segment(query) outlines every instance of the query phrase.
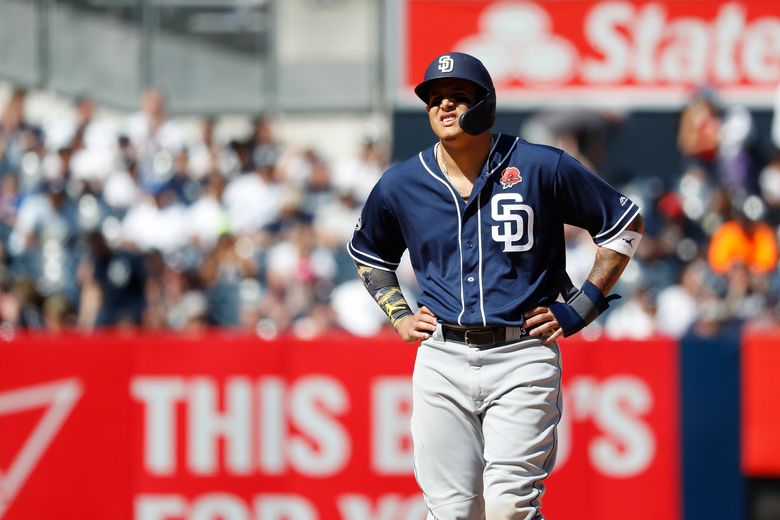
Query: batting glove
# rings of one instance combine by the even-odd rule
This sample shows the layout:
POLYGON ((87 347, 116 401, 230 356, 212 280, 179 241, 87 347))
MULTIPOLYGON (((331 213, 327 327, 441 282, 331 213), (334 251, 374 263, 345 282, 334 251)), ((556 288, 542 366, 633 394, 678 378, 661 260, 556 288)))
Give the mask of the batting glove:
POLYGON ((562 329, 565 337, 575 334, 594 320, 608 308, 611 301, 622 297, 616 293, 605 298, 600 291, 590 280, 586 280, 581 289, 577 291, 564 302, 553 303, 549 307, 562 329))

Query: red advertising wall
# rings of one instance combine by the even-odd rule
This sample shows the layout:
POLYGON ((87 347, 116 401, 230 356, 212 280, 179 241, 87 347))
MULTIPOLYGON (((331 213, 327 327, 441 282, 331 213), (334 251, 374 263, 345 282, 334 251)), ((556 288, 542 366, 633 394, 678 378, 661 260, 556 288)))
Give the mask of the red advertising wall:
POLYGON ((682 0, 668 1, 613 1, 569 0, 541 1, 483 0, 405 0, 403 13, 403 40, 405 52, 401 55, 399 93, 407 93, 422 77, 427 65, 435 56, 450 51, 468 52, 482 59, 490 72, 503 101, 568 99, 577 94, 579 103, 589 97, 613 101, 615 96, 649 105, 675 100, 695 86, 706 84, 716 87, 724 97, 738 96, 742 101, 770 103, 775 89, 780 81, 780 13, 775 0, 713 1, 682 0))
MULTIPOLYGON (((167 336, 30 338, 0 344, 0 520, 39 518, 177 520, 181 519, 346 520, 424 520, 425 510, 413 477, 409 434, 410 376, 416 350, 391 338, 360 339, 340 337, 308 342, 287 339, 268 343, 251 337, 227 337, 216 334, 197 338, 167 336)), ((563 345, 565 413, 560 428, 559 459, 543 507, 552 519, 679 519, 677 346, 662 340, 638 343, 566 341, 563 345)))
POLYGON ((780 477, 780 408, 778 399, 780 384, 777 377, 780 372, 780 346, 778 342, 780 329, 748 332, 744 337, 741 356, 742 366, 742 467, 745 474, 757 477, 780 477))

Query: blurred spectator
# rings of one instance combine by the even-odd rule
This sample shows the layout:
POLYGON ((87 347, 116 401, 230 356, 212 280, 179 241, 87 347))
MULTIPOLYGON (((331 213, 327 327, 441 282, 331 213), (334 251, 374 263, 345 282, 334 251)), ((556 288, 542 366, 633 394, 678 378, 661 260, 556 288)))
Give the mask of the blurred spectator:
POLYGON ((742 323, 731 316, 728 311, 726 303, 716 296, 712 296, 700 302, 699 303, 699 312, 695 321, 681 339, 684 341, 689 337, 704 339, 727 336, 738 337, 740 333, 742 323))
POLYGON ((657 328, 660 333, 676 338, 681 337, 695 321, 698 315, 699 302, 701 301, 707 273, 707 265, 701 261, 694 261, 684 267, 680 276, 679 282, 662 288, 659 292, 656 301, 656 318, 657 328))
POLYGON ((332 180, 331 170, 329 166, 322 157, 313 150, 307 150, 306 153, 308 165, 308 171, 305 179, 300 188, 303 196, 302 206, 309 215, 314 215, 320 212, 324 206, 329 206, 336 197, 336 194, 332 180))
POLYGON ((201 123, 201 131, 199 139, 190 144, 190 161, 193 178, 201 179, 211 174, 221 172, 220 163, 220 149, 214 140, 214 130, 216 122, 213 118, 206 118, 201 123))
POLYGON ((606 316, 605 325, 605 331, 608 337, 616 339, 623 339, 638 340, 650 338, 656 331, 655 313, 656 313, 655 303, 647 285, 642 284, 629 294, 625 301, 606 316))
POLYGON ((146 303, 143 318, 143 325, 146 330, 164 330, 167 325, 167 313, 171 300, 176 297, 169 298, 169 293, 177 293, 178 285, 170 283, 177 277, 168 276, 172 270, 170 265, 164 259, 162 253, 158 250, 152 249, 144 254, 145 283, 144 288, 144 296, 146 303))
POLYGON ((521 134, 525 138, 531 141, 551 145, 564 150, 593 171, 599 172, 602 166, 606 151, 606 146, 609 136, 622 121, 622 116, 616 112, 585 109, 571 109, 545 111, 536 115, 524 124, 521 134))
POLYGON ((366 136, 361 143, 358 156, 338 164, 334 170, 333 183, 338 190, 351 192, 355 198, 362 207, 374 185, 388 167, 389 160, 387 151, 383 144, 374 136, 366 136))
POLYGON ((258 165, 255 170, 238 176, 231 180, 226 187, 223 195, 223 199, 233 233, 257 232, 274 221, 279 217, 286 188, 277 178, 277 169, 272 165, 258 165))
POLYGON ((252 143, 249 141, 233 139, 228 144, 228 153, 234 158, 235 164, 234 170, 230 171, 226 176, 231 179, 236 175, 241 174, 255 170, 255 166, 252 160, 252 143))
POLYGON ((742 197, 758 193, 758 176, 762 161, 757 146, 758 142, 752 117, 749 111, 743 106, 734 106, 729 109, 724 117, 719 136, 719 171, 722 185, 727 188, 729 192, 737 196, 742 197))
POLYGON ((270 118, 265 117, 261 117, 255 120, 254 127, 254 133, 250 145, 251 162, 254 167, 270 166, 278 163, 282 156, 284 151, 283 147, 276 138, 273 131, 270 118))
POLYGON ((169 178, 174 155, 182 150, 184 143, 183 133, 179 125, 176 121, 168 119, 163 95, 158 89, 148 89, 143 94, 141 100, 141 109, 129 117, 126 124, 126 132, 129 140, 136 152, 139 163, 141 184, 147 189, 155 190, 169 178))
POLYGON ((721 122, 714 92, 710 89, 702 88, 696 92, 682 110, 680 115, 677 138, 678 148, 683 158, 683 170, 679 180, 677 191, 681 198, 683 210, 690 219, 698 221, 702 218, 710 204, 710 199, 718 184, 717 163, 721 122))
POLYGON ((61 294, 53 294, 45 299, 42 305, 42 311, 43 327, 46 331, 54 333, 61 333, 73 329, 76 324, 76 320, 69 302, 65 296, 61 294))
POLYGON ((780 82, 776 90, 771 130, 771 149, 770 153, 771 159, 761 172, 759 176, 760 193, 764 200, 768 205, 769 214, 768 219, 774 225, 780 224, 780 82))
POLYGON ((143 198, 127 212, 122 222, 122 237, 140 251, 144 252, 154 249, 160 250, 165 254, 173 254, 188 243, 186 208, 177 201, 175 193, 163 187, 153 194, 143 198))
POLYGON ((5 175, 0 178, 0 238, 5 244, 11 231, 15 224, 17 214, 21 204, 22 198, 19 189, 19 184, 18 177, 14 175, 5 175))
POLYGON ((46 128, 47 146, 51 151, 66 148, 76 151, 85 149, 99 153, 114 151, 116 144, 116 131, 110 123, 96 117, 97 105, 94 99, 88 95, 81 95, 74 101, 75 113, 72 119, 65 118, 56 120, 46 128))
POLYGON ((706 240, 706 236, 699 224, 688 217, 684 211, 681 199, 676 192, 667 192, 658 199, 656 207, 657 213, 662 219, 661 227, 656 229, 654 235, 658 238, 663 255, 668 257, 675 256, 679 262, 690 262, 699 255, 702 243, 706 240))
POLYGON ((332 252, 316 243, 314 231, 308 222, 299 221, 288 230, 289 240, 277 243, 269 249, 266 264, 267 291, 264 300, 267 315, 273 319, 283 331, 297 320, 307 315, 314 305, 320 302, 327 302, 332 288, 332 280, 336 273, 336 263, 332 252))
POLYGON ((146 303, 145 293, 146 271, 141 255, 128 249, 110 247, 101 231, 91 231, 86 236, 89 252, 82 262, 80 269, 81 284, 88 290, 82 292, 80 324, 89 331, 94 327, 114 326, 127 327, 136 327, 141 325, 146 303))
POLYGON ((96 107, 94 101, 89 97, 84 96, 75 101, 77 114, 75 127, 69 141, 66 146, 77 150, 82 148, 87 147, 88 143, 94 145, 89 139, 104 139, 110 136, 102 134, 105 129, 96 132, 91 126, 94 122, 94 115, 96 107), (93 130, 88 137, 87 135, 90 130, 93 130))
POLYGON ((200 270, 200 275, 203 281, 206 293, 208 322, 214 325, 235 327, 241 325, 241 284, 244 279, 253 277, 256 272, 256 266, 252 258, 248 255, 242 254, 235 236, 226 233, 219 237, 214 248, 206 255, 200 270))
POLYGON ((183 149, 175 154, 169 179, 164 184, 165 189, 172 191, 179 203, 189 206, 200 197, 201 184, 192 174, 190 168, 189 154, 187 149, 183 149))
POLYGON ((191 289, 186 291, 176 303, 171 306, 167 314, 168 324, 172 329, 190 333, 194 333, 204 330, 208 325, 207 313, 208 307, 208 302, 206 296, 200 291, 195 289, 191 289))
POLYGON ((16 305, 10 317, 10 323, 21 328, 32 329, 41 329, 44 325, 43 317, 41 311, 43 299, 36 286, 35 282, 31 278, 23 277, 17 280, 14 285, 12 291, 16 305))
POLYGON ((128 209, 143 202, 145 196, 144 192, 140 189, 138 175, 137 162, 130 160, 121 164, 110 172, 102 188, 102 196, 105 202, 114 213, 116 215, 120 217, 124 216, 128 209))
POLYGON ((207 302, 200 274, 193 270, 184 270, 165 262, 159 251, 151 251, 146 255, 145 262, 147 277, 145 295, 147 304, 143 320, 146 329, 157 330, 171 329, 188 332, 196 332, 207 327, 207 302))
POLYGON ((714 91, 707 88, 702 88, 695 93, 681 112, 678 130, 678 147, 684 158, 690 162, 707 168, 713 164, 717 156, 721 123, 714 91))
POLYGON ((15 89, 11 96, 0 119, 0 175, 9 172, 21 172, 23 152, 22 135, 29 127, 24 118, 24 112, 27 93, 25 89, 15 89))
POLYGON ((387 317, 371 298, 361 281, 353 276, 352 280, 346 281, 335 288, 332 294, 332 300, 336 323, 343 329, 356 336, 365 337, 374 336, 387 327, 387 317))
POLYGON ((757 196, 751 196, 746 199, 742 208, 737 211, 737 217, 722 224, 713 235, 709 246, 708 255, 709 264, 714 271, 719 274, 725 274, 736 264, 742 264, 754 273, 766 273, 772 271, 777 266, 778 254, 775 231, 767 224, 761 220, 764 215, 763 204, 757 196))
MULTIPOLYGON (((681 113, 678 131, 678 147, 684 159, 685 163, 679 186, 685 212, 692 219, 701 221, 711 203, 710 198, 720 189, 728 196, 743 198, 759 192, 758 176, 763 164, 763 158, 759 150, 755 127, 750 113, 744 106, 732 106, 722 111, 714 91, 708 88, 702 88, 696 92, 681 113)), ((715 230, 710 226, 709 233, 715 230)))
POLYGON ((44 183, 43 191, 24 198, 19 209, 13 230, 9 240, 10 251, 12 255, 19 255, 37 248, 49 239, 64 243, 73 238, 76 232, 77 218, 75 202, 67 195, 65 183, 61 180, 54 180, 44 183))
POLYGON ((729 315, 742 321, 758 318, 767 307, 767 297, 765 289, 765 273, 752 273, 747 265, 740 262, 731 264, 725 275, 727 288, 723 299, 729 315))
POLYGON ((230 223, 226 212, 221 202, 225 186, 225 179, 219 173, 211 173, 204 180, 203 188, 200 196, 192 205, 187 208, 185 220, 188 230, 187 236, 192 240, 197 247, 203 250, 211 250, 220 235, 230 230, 230 223))
POLYGON ((44 144, 42 132, 40 128, 31 126, 25 128, 18 133, 17 152, 21 154, 19 169, 14 171, 22 175, 20 178, 22 190, 25 194, 37 192, 41 187, 42 183, 46 181, 46 172, 45 168, 47 152, 44 144))
POLYGON ((759 175, 760 194, 762 199, 767 205, 767 221, 772 225, 777 226, 780 222, 780 148, 774 152, 772 159, 762 170, 759 175))
MULTIPOLYGON (((711 236, 726 222, 734 219, 734 205, 739 203, 734 199, 734 195, 724 186, 716 186, 711 192, 708 202, 698 222, 704 232, 707 236, 711 236)), ((745 200, 743 196, 737 200, 745 200)))
POLYGON ((333 197, 323 202, 315 207, 313 224, 319 241, 323 244, 334 249, 345 249, 344 246, 350 239, 361 212, 361 207, 350 190, 341 189, 333 197))
POLYGON ((775 151, 780 151, 780 83, 778 83, 775 96, 773 111, 773 117, 771 131, 771 141, 775 151))

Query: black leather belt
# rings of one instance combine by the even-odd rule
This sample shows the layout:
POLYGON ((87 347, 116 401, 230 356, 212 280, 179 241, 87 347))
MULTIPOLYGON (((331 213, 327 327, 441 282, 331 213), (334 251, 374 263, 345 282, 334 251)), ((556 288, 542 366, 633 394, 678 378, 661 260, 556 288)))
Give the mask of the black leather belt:
POLYGON ((443 338, 447 341, 453 341, 480 348, 487 348, 517 341, 522 337, 527 335, 527 331, 523 328, 519 327, 480 327, 472 328, 446 325, 442 325, 442 332, 443 338))

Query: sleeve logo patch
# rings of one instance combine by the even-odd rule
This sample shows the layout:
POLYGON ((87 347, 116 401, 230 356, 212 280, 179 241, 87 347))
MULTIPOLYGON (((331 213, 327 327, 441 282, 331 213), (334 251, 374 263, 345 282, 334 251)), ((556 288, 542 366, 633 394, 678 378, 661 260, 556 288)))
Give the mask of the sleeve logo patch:
POLYGON ((622 195, 619 199, 619 202, 621 207, 625 205, 627 201, 627 198, 623 196, 622 195))
POLYGON ((360 231, 362 226, 362 217, 358 217, 358 219, 355 226, 355 231, 360 231))
POLYGON ((503 189, 507 189, 521 182, 522 178, 519 170, 515 167, 509 167, 504 169, 501 175, 500 182, 503 188, 503 189))

